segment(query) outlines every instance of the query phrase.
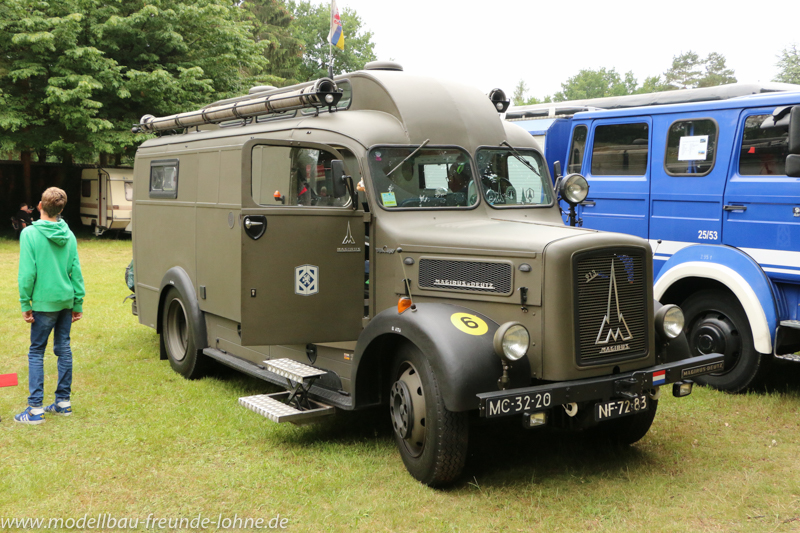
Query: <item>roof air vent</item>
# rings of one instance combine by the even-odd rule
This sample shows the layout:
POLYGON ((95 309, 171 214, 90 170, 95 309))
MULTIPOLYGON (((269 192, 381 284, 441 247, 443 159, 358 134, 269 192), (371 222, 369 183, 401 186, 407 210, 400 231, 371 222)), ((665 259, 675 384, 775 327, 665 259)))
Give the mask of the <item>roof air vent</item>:
POLYGON ((391 61, 374 61, 366 64, 363 70, 372 70, 395 71, 403 71, 403 67, 399 63, 391 61))

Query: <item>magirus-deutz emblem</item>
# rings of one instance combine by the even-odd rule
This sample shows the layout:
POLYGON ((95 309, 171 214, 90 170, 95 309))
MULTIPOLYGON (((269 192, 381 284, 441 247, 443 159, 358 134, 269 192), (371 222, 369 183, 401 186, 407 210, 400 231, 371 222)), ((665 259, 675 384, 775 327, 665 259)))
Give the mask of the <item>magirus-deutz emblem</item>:
POLYGON ((630 348, 628 343, 609 345, 613 342, 615 343, 629 341, 634 338, 627 325, 623 314, 620 309, 615 272, 614 260, 612 259, 608 297, 607 310, 600 327, 596 340, 595 345, 607 345, 600 348, 600 353, 608 353, 627 350, 630 348), (612 300, 613 306, 616 327, 612 326, 611 318, 612 316, 612 300))

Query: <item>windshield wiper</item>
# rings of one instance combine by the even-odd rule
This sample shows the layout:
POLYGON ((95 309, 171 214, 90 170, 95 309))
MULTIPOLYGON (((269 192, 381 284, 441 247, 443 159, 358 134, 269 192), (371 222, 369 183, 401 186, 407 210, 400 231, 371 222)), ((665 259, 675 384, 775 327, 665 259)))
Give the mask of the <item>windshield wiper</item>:
POLYGON ((526 160, 506 141, 503 141, 499 144, 502 146, 504 145, 510 149, 514 157, 523 164, 536 175, 540 175, 538 171, 526 160))
POLYGON ((388 177, 401 166, 407 161, 420 151, 424 147, 431 141, 427 138, 423 143, 408 156, 396 166, 392 170, 385 175, 388 177))

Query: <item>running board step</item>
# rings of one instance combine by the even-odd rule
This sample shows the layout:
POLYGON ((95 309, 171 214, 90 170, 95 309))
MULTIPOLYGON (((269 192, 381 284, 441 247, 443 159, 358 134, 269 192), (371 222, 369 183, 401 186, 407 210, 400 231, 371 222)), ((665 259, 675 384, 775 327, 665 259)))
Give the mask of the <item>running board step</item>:
POLYGON ((780 322, 780 326, 785 327, 796 329, 800 329, 800 320, 784 320, 780 322))
POLYGON ((277 423, 291 422, 297 425, 309 424, 317 421, 321 418, 335 413, 334 407, 312 400, 308 400, 311 409, 300 410, 284 402, 292 392, 287 391, 278 393, 258 395, 239 398, 239 404, 277 423))
POLYGON ((800 355, 796 354, 785 354, 781 355, 775 355, 774 357, 777 359, 795 362, 800 362, 800 355))

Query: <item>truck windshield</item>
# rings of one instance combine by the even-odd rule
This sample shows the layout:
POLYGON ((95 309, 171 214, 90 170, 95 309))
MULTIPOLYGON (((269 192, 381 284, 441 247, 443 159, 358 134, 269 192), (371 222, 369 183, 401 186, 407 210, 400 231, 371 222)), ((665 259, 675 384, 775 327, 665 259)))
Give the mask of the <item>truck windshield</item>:
POLYGON ((470 159, 465 151, 455 148, 407 146, 401 147, 376 147, 370 151, 369 162, 372 179, 376 190, 378 203, 387 209, 406 208, 425 208, 470 207, 475 205, 478 200, 470 159))
POLYGON ((545 206, 552 204, 553 191, 546 173, 544 161, 537 152, 522 150, 513 151, 506 148, 483 148, 477 151, 478 172, 484 196, 490 205, 497 208, 514 207, 545 206))

